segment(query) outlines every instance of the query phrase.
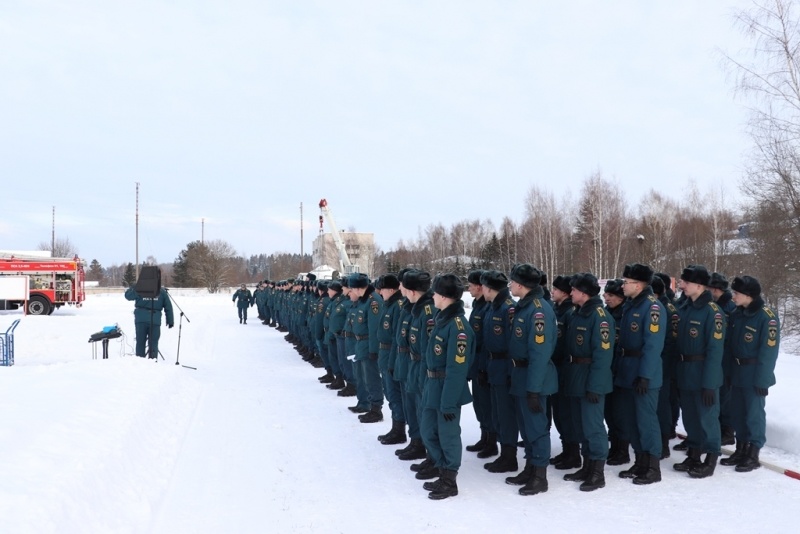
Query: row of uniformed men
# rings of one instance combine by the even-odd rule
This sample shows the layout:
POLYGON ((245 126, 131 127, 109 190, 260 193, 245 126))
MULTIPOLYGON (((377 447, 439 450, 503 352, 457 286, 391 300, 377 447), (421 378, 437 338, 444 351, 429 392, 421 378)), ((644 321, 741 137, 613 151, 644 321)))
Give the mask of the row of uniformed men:
POLYGON ((440 321, 428 274, 411 270, 379 278, 373 287, 363 274, 326 285, 317 283, 315 296, 296 282, 276 310, 289 318, 289 338, 307 355, 316 353, 308 344, 311 337, 316 343, 316 352, 328 371, 321 379, 343 396, 356 392, 359 402, 351 408, 363 422, 381 421, 384 394, 392 412, 393 429, 378 439, 387 444, 405 442, 405 424, 409 425, 410 445, 397 453, 403 459, 426 459, 412 466, 420 479, 440 477, 426 485, 434 499, 457 495, 456 474, 461 461, 460 406, 471 399, 465 381, 471 379, 475 410, 483 432, 480 442, 467 448, 486 458, 497 454, 497 439, 501 445, 500 458, 485 465, 490 472, 515 472, 518 435, 525 446, 526 467, 506 482, 521 485, 520 494, 535 494, 547 490, 546 469, 550 462, 560 469, 581 468, 563 478, 580 482, 584 492, 605 487, 604 470, 610 433, 613 453, 620 457, 632 443, 637 461, 619 475, 641 485, 661 481, 659 461, 674 419, 670 414, 668 384, 674 375, 687 432, 688 457, 674 468, 698 478, 712 475, 720 453, 719 388, 729 384, 738 451, 724 462, 744 472, 758 466, 758 453, 765 440, 764 396, 773 382, 779 332, 776 314, 763 304, 757 280, 747 276, 734 279, 734 300, 738 306, 728 324, 728 349, 723 351, 727 319, 707 289, 712 279, 703 266, 688 266, 681 276, 682 302, 676 307, 666 294, 665 284, 646 265, 627 265, 621 279, 606 283, 606 298, 617 294, 624 305, 603 306, 596 277, 588 273, 554 279, 552 303, 545 301, 542 272, 527 264, 515 266, 509 278, 495 270, 470 272, 468 288, 475 301, 465 330, 460 282, 452 274, 442 278, 448 312, 440 320, 454 322, 454 339, 431 336, 440 321), (551 416, 564 444, 562 454, 550 460, 549 432, 551 416), (723 368, 730 369, 728 384, 722 384, 723 368))

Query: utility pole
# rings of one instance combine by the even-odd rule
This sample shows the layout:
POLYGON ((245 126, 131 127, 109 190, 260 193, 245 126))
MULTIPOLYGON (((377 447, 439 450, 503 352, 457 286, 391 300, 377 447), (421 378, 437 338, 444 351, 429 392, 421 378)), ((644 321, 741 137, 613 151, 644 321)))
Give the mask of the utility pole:
POLYGON ((303 233, 304 235, 303 220, 303 204, 301 201, 300 206, 300 254, 300 267, 302 271, 304 268, 304 247, 303 242, 304 238, 303 233))
POLYGON ((204 218, 202 218, 201 221, 201 244, 204 244, 204 218))
POLYGON ((52 214, 51 235, 51 257, 55 256, 55 206, 53 206, 52 209, 52 214))
POLYGON ((135 255, 136 267, 135 271, 136 275, 136 279, 138 282, 139 270, 139 186, 139 182, 135 182, 136 186, 136 196, 135 219, 135 255))

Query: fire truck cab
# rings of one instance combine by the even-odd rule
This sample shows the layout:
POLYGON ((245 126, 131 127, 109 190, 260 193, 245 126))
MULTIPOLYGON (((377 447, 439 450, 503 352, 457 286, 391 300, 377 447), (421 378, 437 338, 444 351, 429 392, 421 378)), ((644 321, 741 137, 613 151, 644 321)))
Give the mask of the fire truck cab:
POLYGON ((56 309, 66 304, 80 307, 85 299, 85 283, 84 262, 76 256, 72 259, 62 258, 20 257, 12 256, 0 256, 0 276, 28 277, 29 283, 29 301, 12 300, 0 301, 5 305, 0 308, 13 309, 25 305, 27 313, 33 315, 49 315, 56 309))

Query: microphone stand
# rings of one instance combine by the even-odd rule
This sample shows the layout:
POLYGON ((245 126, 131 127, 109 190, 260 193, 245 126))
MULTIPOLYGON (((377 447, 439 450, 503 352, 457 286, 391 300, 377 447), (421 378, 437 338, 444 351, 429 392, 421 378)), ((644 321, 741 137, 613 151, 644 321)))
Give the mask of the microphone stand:
POLYGON ((182 329, 182 321, 185 316, 187 323, 191 322, 182 309, 178 304, 171 294, 167 288, 164 288, 168 295, 170 299, 180 312, 179 323, 179 334, 178 339, 176 360, 175 365, 181 365, 182 367, 197 370, 197 368, 184 365, 180 364, 179 361, 180 348, 182 329))

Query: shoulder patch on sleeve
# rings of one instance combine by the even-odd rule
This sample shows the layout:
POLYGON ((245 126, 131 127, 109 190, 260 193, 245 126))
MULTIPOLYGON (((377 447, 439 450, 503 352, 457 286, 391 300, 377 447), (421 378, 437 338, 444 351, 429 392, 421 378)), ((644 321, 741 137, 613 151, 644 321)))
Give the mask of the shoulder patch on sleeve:
POLYGON ((601 348, 604 350, 609 350, 611 345, 610 344, 610 324, 606 321, 602 321, 599 326, 600 326, 600 332, 601 348))
POLYGON ((652 333, 658 333, 660 328, 659 324, 660 316, 660 307, 656 301, 650 308, 650 322, 649 331, 652 333))
POLYGON ((372 300, 371 305, 370 305, 372 313, 376 315, 379 313, 379 304, 376 300, 372 300))

